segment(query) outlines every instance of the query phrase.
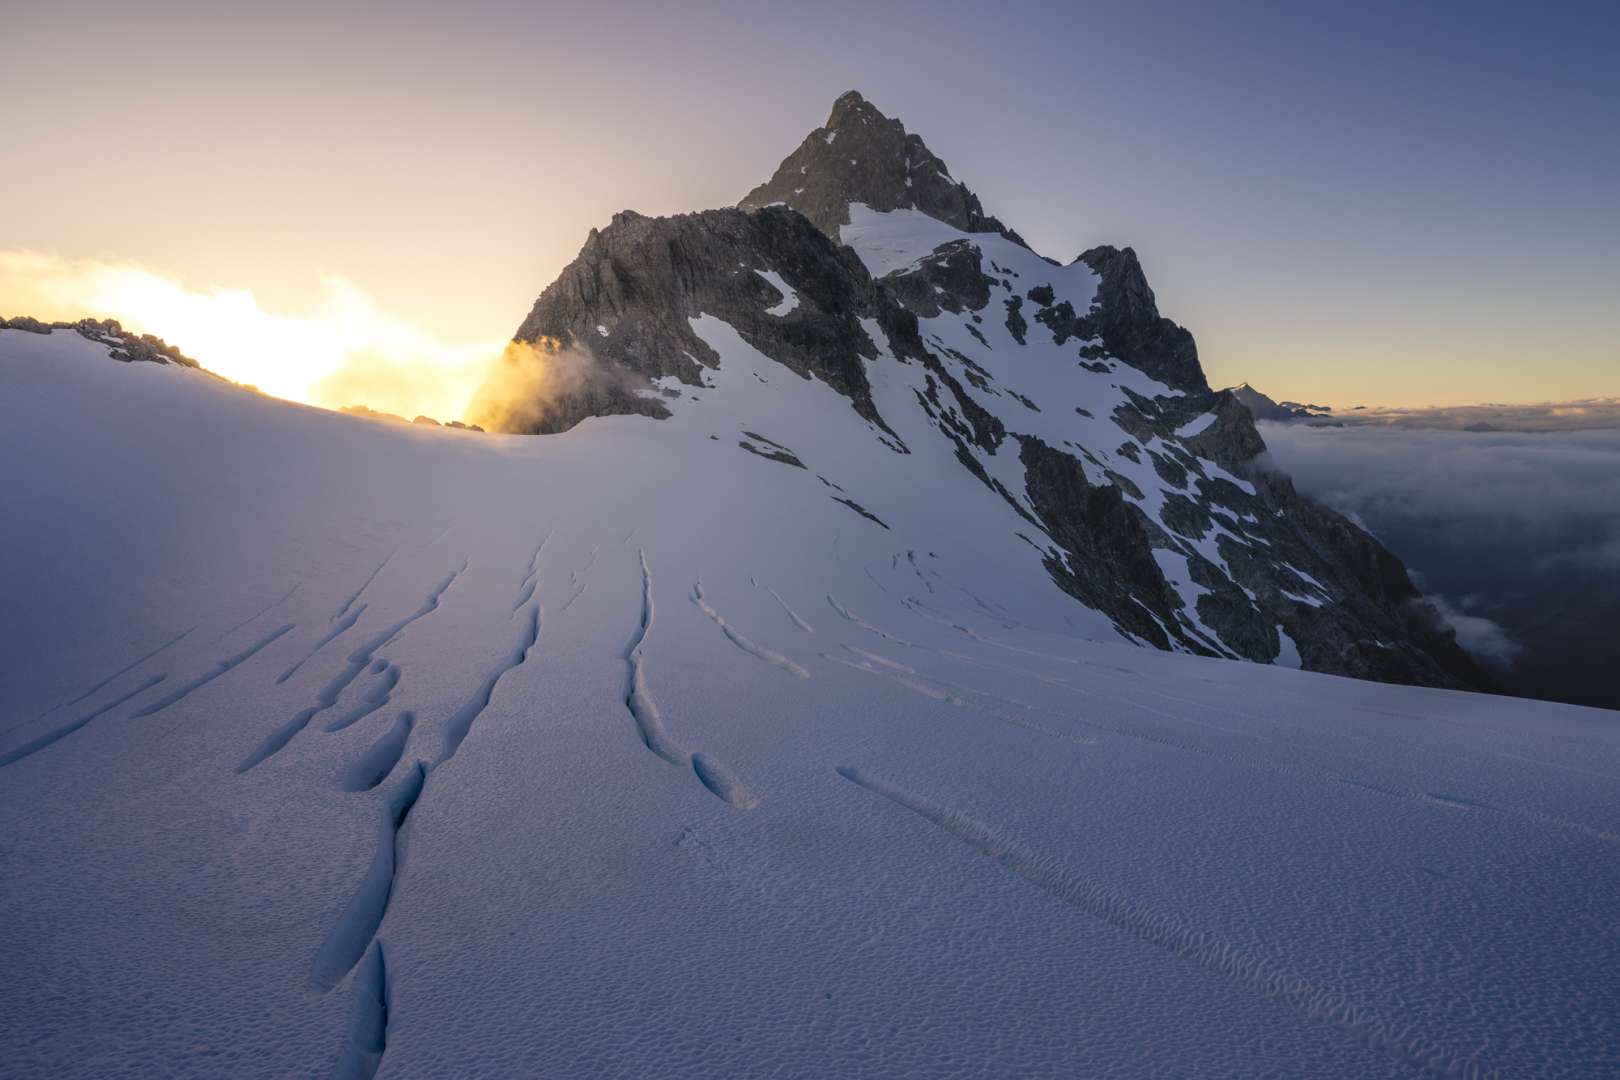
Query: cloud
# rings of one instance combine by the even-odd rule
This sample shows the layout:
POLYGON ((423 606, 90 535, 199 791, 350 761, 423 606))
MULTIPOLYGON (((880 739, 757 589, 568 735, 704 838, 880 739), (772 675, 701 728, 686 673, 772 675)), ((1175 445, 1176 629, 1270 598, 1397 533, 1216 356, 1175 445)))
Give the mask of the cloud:
POLYGON ((1544 574, 1579 572, 1597 573, 1616 575, 1620 580, 1620 517, 1611 524, 1608 534, 1591 543, 1534 559, 1532 565, 1536 572, 1544 574))
POLYGON ((1534 695, 1620 707, 1609 673, 1619 658, 1611 628, 1620 605, 1620 429, 1546 430, 1536 433, 1383 426, 1315 427, 1263 422, 1260 430, 1269 447, 1268 464, 1289 473, 1300 491, 1360 520, 1413 570, 1413 578, 1466 649, 1499 670, 1510 689, 1534 695))
POLYGON ((468 406, 467 412, 473 422, 493 431, 522 432, 543 430, 547 418, 558 403, 576 398, 586 391, 598 369, 592 357, 581 349, 560 347, 556 342, 546 339, 534 343, 511 342, 504 349, 498 362, 492 365, 468 406))
POLYGON ((1428 591, 1424 597, 1456 635, 1457 644, 1478 658, 1486 661, 1497 667, 1509 667, 1524 651, 1524 647, 1511 637, 1505 628, 1490 618, 1469 614, 1440 594, 1428 591))
POLYGON ((533 343, 510 342, 467 407, 468 418, 488 430, 518 433, 547 433, 564 430, 585 416, 630 412, 657 412, 659 408, 646 395, 653 385, 631 370, 600 363, 586 348, 543 339, 533 343))
POLYGON ((1541 433, 1477 432, 1379 427, 1328 428, 1268 423, 1260 425, 1274 463, 1289 473, 1303 492, 1372 521, 1394 515, 1453 523, 1507 520, 1537 531, 1561 533, 1578 524, 1584 529, 1620 522, 1620 429, 1541 433))
POLYGON ((1377 408, 1345 410, 1333 413, 1330 422, 1334 424, 1475 432, 1504 432, 1537 433, 1600 429, 1620 429, 1620 398, 1592 398, 1574 401, 1518 405, 1488 404, 1418 408, 1377 408))
POLYGON ((321 276, 319 300, 309 311, 270 312, 263 309, 251 291, 218 287, 195 288, 172 276, 131 262, 66 258, 25 250, 0 251, 0 313, 45 319, 116 318, 128 329, 157 335, 217 373, 283 398, 333 408, 356 403, 409 418, 422 413, 441 419, 461 418, 489 368, 502 353, 502 340, 457 344, 443 341, 402 317, 383 311, 368 294, 342 277, 321 276))

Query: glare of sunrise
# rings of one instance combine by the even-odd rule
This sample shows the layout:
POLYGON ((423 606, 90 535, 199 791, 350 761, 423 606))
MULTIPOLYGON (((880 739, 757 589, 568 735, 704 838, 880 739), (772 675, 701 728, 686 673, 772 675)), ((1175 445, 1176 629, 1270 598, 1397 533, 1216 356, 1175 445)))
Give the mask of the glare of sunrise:
POLYGON ((0 251, 0 300, 7 311, 32 313, 43 319, 114 318, 131 330, 157 335, 220 375, 280 398, 330 408, 359 404, 410 418, 423 413, 441 419, 459 419, 492 361, 501 354, 503 342, 449 343, 379 308, 369 295, 340 276, 320 276, 319 302, 304 312, 266 312, 249 289, 216 287, 199 288, 137 264, 63 258, 31 251, 0 251))

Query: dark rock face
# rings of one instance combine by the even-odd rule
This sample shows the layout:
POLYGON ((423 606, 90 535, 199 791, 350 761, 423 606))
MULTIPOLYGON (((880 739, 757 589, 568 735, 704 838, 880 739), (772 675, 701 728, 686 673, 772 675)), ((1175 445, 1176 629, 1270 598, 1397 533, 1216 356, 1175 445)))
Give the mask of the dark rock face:
POLYGON ((1229 390, 1257 421, 1261 420, 1285 422, 1295 420, 1311 420, 1330 416, 1332 410, 1324 406, 1302 404, 1293 402, 1278 402, 1248 384, 1244 383, 1229 390))
POLYGON ((971 243, 962 241, 944 245, 922 260, 916 268, 907 273, 890 275, 882 281, 899 303, 919 318, 930 318, 945 310, 955 313, 981 310, 989 303, 990 295, 980 253, 971 243))
POLYGON ((853 253, 834 244, 799 213, 774 206, 754 213, 726 209, 655 220, 629 212, 617 214, 608 228, 593 232, 578 257, 543 294, 516 333, 518 342, 553 341, 590 352, 604 377, 551 417, 549 430, 565 430, 586 416, 631 413, 666 416, 666 408, 645 390, 651 380, 671 375, 687 386, 702 387, 702 371, 719 359, 692 330, 688 319, 706 313, 727 321, 751 346, 805 378, 816 376, 849 398, 860 415, 877 423, 864 363, 877 357, 876 347, 859 324, 863 316, 888 323, 900 312, 892 302, 881 299, 877 287, 853 253), (756 270, 777 273, 796 294, 793 309, 779 315, 769 311, 787 299, 756 270))
POLYGON ((760 434, 746 430, 744 439, 737 442, 740 448, 763 458, 802 469, 806 468, 802 461, 788 448, 760 434))
POLYGON ((1299 498, 1285 478, 1260 475, 1254 496, 1227 481, 1190 476, 1189 495, 1169 495, 1162 530, 1126 498, 1121 484, 1090 482, 1080 459, 1030 436, 1019 436, 1020 456, 1026 470, 1026 492, 1057 549, 1045 559, 1048 571, 1060 588, 1114 619, 1119 629, 1163 649, 1174 645, 1209 656, 1227 652, 1262 663, 1279 657, 1278 626, 1296 641, 1304 667, 1364 678, 1411 684, 1481 688, 1490 682, 1414 589, 1398 559, 1343 517, 1299 498), (1151 554, 1157 548, 1185 557, 1193 581, 1207 592, 1196 599, 1196 619, 1214 631, 1214 640, 1189 628, 1175 613, 1184 606, 1151 554), (1217 522, 1230 532, 1264 541, 1248 546, 1221 535, 1216 545, 1231 572, 1230 576, 1181 538, 1203 541, 1217 522))
POLYGON ((1049 536, 1069 557, 1048 554, 1044 564, 1059 586, 1087 604, 1110 615, 1122 629, 1162 649, 1171 647, 1163 625, 1172 621, 1171 608, 1180 604, 1153 558, 1144 518, 1116 486, 1090 485, 1080 462, 1071 455, 1051 448, 1036 437, 1020 437, 1020 459, 1026 469, 1026 490, 1049 536))
POLYGON ((745 209, 758 209, 778 202, 801 212, 829 236, 837 237, 839 226, 849 223, 849 205, 860 202, 875 210, 916 209, 967 232, 995 232, 1023 245, 1023 240, 992 217, 986 215, 977 196, 951 177, 945 163, 932 154, 917 135, 908 134, 900 121, 886 117, 854 90, 837 98, 826 125, 811 132, 797 150, 782 162, 771 179, 747 194, 738 205, 745 209))
POLYGON ((0 317, 0 329, 13 329, 43 335, 48 334, 53 330, 53 325, 44 323, 30 316, 20 316, 8 319, 0 317))
POLYGON ((1158 313, 1154 294, 1148 284, 1134 250, 1101 246, 1082 253, 1078 260, 1091 267, 1101 278, 1093 308, 1078 321, 1074 334, 1083 338, 1099 338, 1111 354, 1173 388, 1188 390, 1207 389, 1191 333, 1158 313))
POLYGON ((1271 542, 1263 558, 1255 550, 1222 541, 1221 548, 1237 582, 1256 594, 1261 604, 1295 639, 1305 668, 1388 682, 1492 690, 1494 682, 1456 642, 1454 633, 1414 587, 1402 562, 1370 535, 1338 513, 1298 496, 1286 475, 1250 470, 1258 495, 1252 497, 1242 492, 1215 493, 1228 505, 1246 500, 1258 505, 1257 516, 1269 514, 1278 523, 1266 536, 1271 542), (1299 601, 1297 596, 1321 597, 1323 591, 1302 578, 1295 569, 1307 572, 1326 589, 1329 602, 1315 605, 1299 601))
POLYGON ((1215 422, 1204 431, 1185 440, 1186 447, 1197 455, 1207 458, 1231 471, 1243 474, 1247 466, 1266 449, 1263 439, 1256 428, 1253 419, 1228 391, 1214 393, 1210 407, 1216 416, 1215 422))

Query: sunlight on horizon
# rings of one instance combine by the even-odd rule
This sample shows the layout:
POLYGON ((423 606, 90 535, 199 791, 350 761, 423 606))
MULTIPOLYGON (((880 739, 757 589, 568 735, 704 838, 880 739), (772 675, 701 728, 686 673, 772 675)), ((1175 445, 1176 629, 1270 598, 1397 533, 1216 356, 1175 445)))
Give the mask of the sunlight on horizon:
POLYGON ((368 293, 340 275, 320 275, 320 301, 304 312, 266 312, 251 290, 212 286, 202 290, 134 262, 65 258, 29 250, 0 251, 0 311, 9 316, 28 315, 48 321, 115 318, 128 330, 154 334, 217 374, 287 400, 328 408, 359 404, 410 419, 422 413, 443 421, 459 419, 507 342, 449 343, 382 309, 368 293))

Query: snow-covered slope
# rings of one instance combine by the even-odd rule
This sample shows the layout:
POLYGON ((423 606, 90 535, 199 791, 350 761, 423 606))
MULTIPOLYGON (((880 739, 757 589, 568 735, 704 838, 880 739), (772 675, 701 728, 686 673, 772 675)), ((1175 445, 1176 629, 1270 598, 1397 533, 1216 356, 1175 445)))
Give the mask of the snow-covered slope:
MULTIPOLYGON (((1040 562, 1003 559, 1001 533, 1028 524, 968 471, 911 467, 937 443, 892 403, 913 391, 907 365, 871 365, 870 398, 895 427, 886 434, 820 378, 800 379, 715 316, 690 319, 691 332, 722 359, 656 423, 636 415, 589 418, 562 437, 503 437, 385 424, 276 403, 180 367, 121 363, 79 334, 0 331, 0 648, 0 1056, 6 1076, 1231 1076, 1604 1075, 1619 1043, 1620 735, 1606 712, 1341 678, 1109 643, 1110 622, 1055 590, 1040 562), (867 453, 874 432, 910 445, 912 455, 867 453)), ((1011 370, 990 373, 1008 393, 1060 392, 1011 370)), ((804 309, 817 298, 778 266, 804 309)))

